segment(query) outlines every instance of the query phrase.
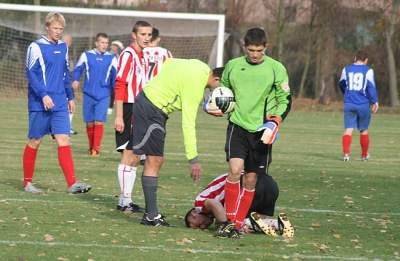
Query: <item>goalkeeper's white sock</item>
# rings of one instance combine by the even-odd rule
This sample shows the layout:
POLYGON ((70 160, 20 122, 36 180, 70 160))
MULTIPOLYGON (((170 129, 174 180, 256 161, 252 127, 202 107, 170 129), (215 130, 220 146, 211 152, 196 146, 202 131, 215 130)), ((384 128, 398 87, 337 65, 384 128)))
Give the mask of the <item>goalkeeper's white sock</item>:
POLYGON ((121 193, 120 194, 120 205, 122 206, 126 206, 130 203, 132 202, 132 193, 136 177, 136 172, 137 168, 122 164, 118 164, 118 179, 121 193))

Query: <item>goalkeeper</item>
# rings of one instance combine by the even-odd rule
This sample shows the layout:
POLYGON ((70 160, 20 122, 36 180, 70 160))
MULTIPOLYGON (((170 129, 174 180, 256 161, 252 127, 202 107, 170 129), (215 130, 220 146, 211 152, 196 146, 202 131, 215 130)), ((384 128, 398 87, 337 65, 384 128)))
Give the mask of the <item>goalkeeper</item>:
POLYGON ((226 224, 226 229, 240 230, 243 225, 243 221, 253 201, 255 187, 257 180, 257 172, 259 168, 265 169, 268 174, 268 166, 271 161, 272 144, 276 136, 280 123, 287 115, 290 109, 291 99, 287 71, 281 63, 265 55, 267 40, 264 30, 260 28, 252 28, 247 31, 244 40, 244 48, 246 55, 232 60, 226 64, 221 81, 222 85, 232 89, 235 95, 236 105, 234 111, 230 114, 225 147, 226 155, 229 162, 229 170, 225 188, 225 205, 227 221, 231 222, 226 224), (243 192, 241 197, 240 179, 242 170, 246 172, 243 192))

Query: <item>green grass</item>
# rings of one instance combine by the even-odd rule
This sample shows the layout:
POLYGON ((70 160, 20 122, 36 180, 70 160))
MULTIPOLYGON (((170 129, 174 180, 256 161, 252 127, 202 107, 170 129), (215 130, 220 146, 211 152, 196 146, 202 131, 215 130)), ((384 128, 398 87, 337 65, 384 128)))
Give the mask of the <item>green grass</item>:
MULTIPOLYGON (((295 238, 291 241, 259 235, 247 235, 242 240, 219 239, 213 237, 212 232, 186 229, 181 218, 190 207, 195 194, 214 177, 226 171, 227 167, 223 149, 225 137, 226 120, 209 116, 201 112, 198 118, 198 145, 204 173, 200 185, 193 184, 189 177, 188 166, 184 154, 179 114, 172 115, 168 123, 166 151, 166 162, 161 171, 159 194, 160 209, 177 228, 158 228, 146 227, 139 224, 141 215, 127 215, 114 210, 117 202, 118 187, 115 173, 120 155, 114 151, 113 118, 107 123, 102 154, 98 159, 87 156, 86 136, 79 109, 73 124, 80 134, 72 137, 77 177, 90 183, 95 187, 88 195, 70 195, 66 193, 65 183, 57 162, 56 146, 50 137, 45 137, 38 156, 34 181, 48 192, 44 195, 30 195, 21 190, 22 171, 21 166, 22 151, 26 140, 27 124, 26 101, 22 99, 1 99, 0 104, 1 126, 0 143, 0 260, 198 260, 280 260, 284 259, 307 260, 347 260, 400 259, 400 188, 399 114, 375 114, 370 130, 371 138, 371 161, 361 163, 358 135, 353 136, 353 161, 346 163, 341 161, 342 112, 311 112, 293 111, 282 126, 280 139, 274 147, 273 160, 270 170, 280 187, 280 194, 277 211, 285 211, 295 226, 295 238)), ((144 205, 139 177, 136 182, 134 197, 139 204, 144 205)))

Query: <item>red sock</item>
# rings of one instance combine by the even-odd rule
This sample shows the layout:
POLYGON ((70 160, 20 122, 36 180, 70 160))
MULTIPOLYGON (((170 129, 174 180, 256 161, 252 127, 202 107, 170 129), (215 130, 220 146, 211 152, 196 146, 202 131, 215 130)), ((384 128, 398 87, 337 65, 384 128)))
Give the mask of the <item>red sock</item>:
POLYGON ((26 145, 24 150, 23 159, 23 168, 24 180, 23 184, 24 188, 26 186, 28 182, 32 182, 32 179, 34 174, 35 164, 37 153, 37 149, 35 149, 31 147, 28 145, 26 145))
POLYGON ((236 214, 236 207, 240 198, 240 181, 234 182, 230 182, 227 178, 225 186, 225 207, 227 219, 232 222, 235 220, 236 214))
POLYGON ((254 189, 252 190, 243 189, 243 191, 237 209, 235 225, 236 228, 239 229, 242 227, 244 220, 245 216, 246 217, 252 203, 255 191, 254 189))
POLYGON ((97 151, 98 152, 100 152, 101 143, 103 135, 104 129, 104 125, 102 124, 95 124, 94 127, 94 132, 93 145, 93 149, 97 151))
POLYGON ((343 154, 350 154, 350 148, 352 141, 352 136, 350 135, 343 135, 342 138, 342 144, 343 150, 343 154))
POLYGON ((360 143, 362 151, 362 157, 367 157, 368 153, 369 145, 369 135, 367 134, 364 134, 360 135, 360 143))
POLYGON ((93 147, 94 134, 95 128, 94 130, 94 125, 87 125, 86 129, 87 133, 88 140, 89 142, 89 149, 92 149, 93 147))
POLYGON ((68 187, 69 187, 75 183, 76 181, 74 170, 74 165, 73 161, 72 154, 71 146, 62 146, 58 147, 58 156, 59 164, 63 171, 68 187))

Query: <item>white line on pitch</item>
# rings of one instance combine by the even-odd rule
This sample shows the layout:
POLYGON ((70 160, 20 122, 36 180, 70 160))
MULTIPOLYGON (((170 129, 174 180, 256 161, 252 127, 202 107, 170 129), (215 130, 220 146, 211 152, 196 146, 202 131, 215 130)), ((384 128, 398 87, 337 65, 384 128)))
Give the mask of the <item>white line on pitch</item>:
POLYGON ((275 254, 267 252, 259 253, 253 251, 251 252, 236 251, 224 250, 215 250, 195 249, 187 247, 185 248, 172 248, 168 246, 159 245, 155 247, 151 246, 120 245, 112 244, 109 245, 105 244, 72 243, 68 242, 52 242, 30 241, 20 241, 4 240, 0 240, 0 244, 5 245, 16 245, 20 244, 24 245, 43 246, 56 247, 54 246, 65 247, 75 247, 98 248, 107 248, 130 249, 136 249, 144 251, 159 251, 166 252, 170 251, 196 254, 198 253, 209 254, 240 255, 253 256, 255 255, 260 257, 271 256, 283 259, 291 258, 290 259, 296 258, 309 260, 310 259, 315 259, 322 260, 320 259, 343 260, 363 261, 370 259, 363 257, 347 257, 337 256, 303 255, 298 254, 290 255, 283 255, 275 254))
MULTIPOLYGON (((381 215, 396 216, 400 216, 400 213, 396 212, 368 212, 346 211, 337 210, 321 209, 305 208, 301 208, 287 207, 281 206, 276 208, 279 210, 289 210, 295 212, 318 213, 344 214, 345 215, 381 215)), ((84 202, 92 204, 93 202, 100 202, 103 200, 84 201, 78 201, 69 200, 71 201, 58 200, 36 199, 31 199, 9 198, 0 199, 0 203, 9 201, 20 202, 30 202, 53 203, 58 204, 73 203, 84 202)), ((192 201, 181 200, 173 198, 165 198, 162 200, 169 201, 177 201, 188 202, 186 203, 169 203, 177 206, 185 206, 189 207, 192 205, 192 201)), ((112 195, 101 195, 104 196, 115 197, 112 195)), ((161 204, 165 204, 167 202, 160 201, 161 204)))

